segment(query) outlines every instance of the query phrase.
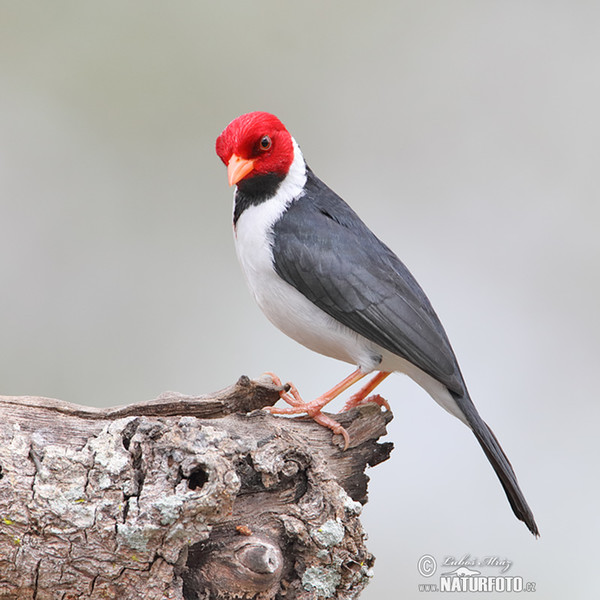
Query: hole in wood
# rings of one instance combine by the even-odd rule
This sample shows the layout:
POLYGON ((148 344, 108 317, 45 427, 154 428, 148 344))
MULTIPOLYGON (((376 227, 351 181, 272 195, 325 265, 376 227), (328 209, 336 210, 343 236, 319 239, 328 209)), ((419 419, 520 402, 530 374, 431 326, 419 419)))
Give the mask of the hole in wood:
POLYGON ((188 485, 189 489, 194 490, 198 490, 202 488, 209 478, 207 472, 202 466, 198 466, 191 472, 188 478, 188 485))

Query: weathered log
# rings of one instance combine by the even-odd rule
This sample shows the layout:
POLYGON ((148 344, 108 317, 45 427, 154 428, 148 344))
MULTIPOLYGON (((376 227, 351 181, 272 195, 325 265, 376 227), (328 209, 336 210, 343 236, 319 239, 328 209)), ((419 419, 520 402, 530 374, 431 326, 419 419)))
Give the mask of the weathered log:
POLYGON ((233 386, 213 395, 197 397, 168 393, 153 401, 108 409, 90 408, 38 397, 0 397, 0 598, 17 600, 124 599, 271 599, 356 598, 367 582, 374 559, 365 546, 359 515, 367 497, 366 467, 387 459, 393 444, 377 442, 392 416, 372 403, 335 416, 350 433, 350 447, 343 452, 341 438, 308 419, 275 417, 257 409, 277 402, 279 389, 266 380, 252 381, 243 377, 233 386))

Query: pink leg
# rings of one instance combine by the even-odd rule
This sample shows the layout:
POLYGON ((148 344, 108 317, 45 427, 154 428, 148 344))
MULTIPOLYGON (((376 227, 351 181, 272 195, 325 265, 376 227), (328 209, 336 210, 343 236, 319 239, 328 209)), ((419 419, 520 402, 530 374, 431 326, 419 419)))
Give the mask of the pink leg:
POLYGON ((370 397, 367 397, 383 380, 391 374, 390 372, 386 372, 380 371, 373 378, 347 401, 342 411, 346 411, 363 403, 372 402, 385 407, 389 412, 390 408, 389 405, 385 399, 378 394, 370 397))
MULTIPOLYGON (((358 369, 327 392, 311 402, 305 402, 300 396, 296 388, 293 384, 289 383, 289 392, 281 392, 279 396, 291 406, 289 408, 264 407, 273 414, 300 414, 305 413, 309 416, 313 417, 319 413, 330 402, 359 380, 367 375, 358 369)), ((267 373, 273 378, 275 385, 281 385, 280 380, 271 373, 267 373)))
MULTIPOLYGON (((343 436, 345 443, 344 449, 347 449, 349 442, 349 436, 345 429, 336 421, 330 417, 321 413, 322 408, 359 380, 366 376, 359 368, 330 390, 316 399, 310 402, 303 401, 296 388, 293 384, 288 383, 289 387, 289 391, 280 393, 280 398, 291 406, 287 408, 268 407, 264 407, 264 410, 273 414, 300 414, 305 413, 312 418, 318 423, 332 430, 335 434, 339 434, 343 436)), ((272 378, 276 385, 281 385, 281 381, 273 373, 268 373, 272 378)))

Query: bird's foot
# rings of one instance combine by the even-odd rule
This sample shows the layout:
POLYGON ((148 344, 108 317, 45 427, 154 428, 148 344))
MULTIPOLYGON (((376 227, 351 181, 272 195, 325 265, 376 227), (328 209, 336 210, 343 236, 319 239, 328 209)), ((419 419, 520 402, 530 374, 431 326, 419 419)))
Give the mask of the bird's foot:
POLYGON ((264 409, 273 414, 298 414, 306 412, 303 407, 307 404, 303 400, 294 384, 290 383, 283 384, 278 376, 271 372, 266 372, 265 375, 268 375, 272 380, 274 385, 283 389, 279 393, 281 399, 291 406, 288 408, 263 407, 264 409))
POLYGON ((387 411, 391 411, 388 401, 379 394, 375 394, 365 398, 359 397, 356 395, 352 396, 346 403, 343 408, 341 412, 347 411, 354 407, 361 406, 368 403, 374 403, 381 407, 385 408, 387 411))
POLYGON ((390 410, 389 405, 385 399, 378 394, 370 396, 369 395, 384 379, 390 375, 390 372, 380 371, 365 385, 357 392, 351 396, 342 410, 342 412, 368 402, 373 402, 377 404, 381 407, 385 407, 389 412, 390 410))
POLYGON ((265 411, 275 415, 282 415, 305 414, 321 425, 331 430, 334 434, 338 434, 342 436, 344 440, 344 451, 348 448, 350 440, 349 436, 346 430, 334 419, 322 413, 321 410, 331 399, 323 396, 311 402, 304 401, 300 395, 295 385, 288 383, 283 387, 280 379, 274 373, 268 372, 266 374, 270 376, 276 386, 285 388, 280 392, 280 398, 288 404, 288 407, 276 407, 272 406, 262 407, 265 411))

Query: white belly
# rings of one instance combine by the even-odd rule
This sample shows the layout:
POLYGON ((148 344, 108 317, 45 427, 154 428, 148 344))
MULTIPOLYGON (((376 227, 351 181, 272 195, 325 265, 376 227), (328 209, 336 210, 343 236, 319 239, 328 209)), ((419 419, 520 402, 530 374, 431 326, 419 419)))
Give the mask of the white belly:
POLYGON ((335 320, 308 300, 292 286, 280 278, 274 271, 271 241, 267 233, 284 209, 273 198, 258 205, 247 208, 237 221, 235 232, 235 244, 238 257, 251 292, 259 306, 270 321, 283 332, 290 337, 313 351, 359 366, 366 371, 370 371, 378 367, 377 353, 373 345, 364 338, 335 320))

